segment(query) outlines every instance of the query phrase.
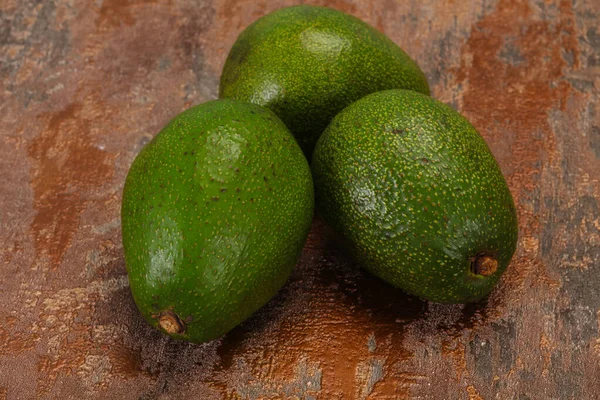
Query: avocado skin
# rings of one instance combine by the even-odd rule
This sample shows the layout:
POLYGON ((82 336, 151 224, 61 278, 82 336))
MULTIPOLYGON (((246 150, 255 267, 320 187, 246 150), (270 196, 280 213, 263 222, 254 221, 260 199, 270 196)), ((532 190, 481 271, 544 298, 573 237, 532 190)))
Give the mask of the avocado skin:
POLYGON ((311 225, 314 206, 313 184, 308 164, 296 142, 283 123, 270 111, 255 105, 233 100, 215 100, 186 110, 171 120, 139 154, 130 168, 124 188, 122 206, 122 233, 126 264, 131 290, 138 308, 148 322, 158 328, 161 316, 174 313, 185 325, 185 332, 170 334, 175 338, 199 343, 218 338, 246 319, 272 297, 287 280, 298 258, 311 225))
POLYGON ((220 97, 244 100, 269 108, 277 114, 288 127, 309 159, 319 136, 337 113, 353 102, 370 93, 394 88, 415 90, 429 95, 429 87, 424 74, 413 60, 399 47, 382 33, 357 18, 336 10, 322 7, 302 5, 278 10, 257 20, 242 32, 230 51, 223 70, 220 83, 220 97))
POLYGON ((336 116, 317 143, 312 162, 317 210, 342 237, 360 264, 375 275, 407 292, 435 302, 448 303, 465 303, 475 301, 487 295, 497 283, 509 263, 516 248, 518 225, 514 202, 500 169, 484 140, 467 120, 445 104, 413 91, 389 90, 369 95, 351 105, 336 116), (496 272, 488 276, 472 273, 470 264, 478 254, 492 255, 499 262, 496 272))

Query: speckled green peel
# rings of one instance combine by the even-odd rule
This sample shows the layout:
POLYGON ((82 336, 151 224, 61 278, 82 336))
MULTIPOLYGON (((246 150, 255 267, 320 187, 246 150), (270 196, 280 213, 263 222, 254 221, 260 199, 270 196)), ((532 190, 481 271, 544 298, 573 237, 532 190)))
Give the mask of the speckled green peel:
POLYGON ((287 280, 298 258, 311 224, 314 204, 313 186, 309 167, 299 147, 286 127, 271 111, 255 105, 234 100, 216 100, 192 108, 175 117, 137 156, 127 176, 122 201, 122 232, 126 263, 131 290, 138 308, 149 323, 174 337, 194 342, 203 342, 219 337, 247 318, 270 299, 287 280))
POLYGON ((382 33, 356 18, 342 12, 322 7, 308 6, 297 6, 278 10, 259 19, 242 32, 228 55, 221 78, 220 87, 220 96, 248 101, 267 107, 275 112, 289 128, 309 158, 319 136, 336 114, 351 103, 370 93, 394 88, 415 90, 429 95, 429 89, 425 76, 416 63, 400 48, 382 33))
POLYGON ((368 270, 392 284, 418 296, 437 302, 450 303, 464 303, 479 300, 491 291, 508 265, 516 248, 518 227, 514 202, 499 167, 485 142, 469 122, 454 110, 440 102, 416 92, 403 90, 390 90, 368 95, 345 109, 334 118, 317 143, 313 157, 312 166, 317 208, 326 220, 345 238, 359 262, 368 270))

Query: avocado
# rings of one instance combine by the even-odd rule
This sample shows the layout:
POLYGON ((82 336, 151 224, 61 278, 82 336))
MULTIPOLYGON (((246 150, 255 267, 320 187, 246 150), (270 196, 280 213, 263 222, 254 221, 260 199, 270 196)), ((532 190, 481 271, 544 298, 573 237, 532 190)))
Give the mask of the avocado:
POLYGON ((293 136, 276 115, 260 106, 229 99, 211 101, 191 108, 176 116, 142 149, 129 170, 124 187, 122 203, 122 234, 126 265, 131 291, 137 307, 149 323, 175 338, 198 343, 218 338, 246 319, 275 295, 288 278, 300 254, 312 221, 314 202, 313 186, 309 166, 293 136))
POLYGON ((465 303, 479 300, 492 290, 507 267, 516 248, 518 227, 514 202, 500 169, 484 140, 467 120, 451 108, 432 98, 413 91, 389 90, 369 95, 352 104, 336 116, 319 139, 313 156, 312 165, 317 210, 340 235, 360 264, 375 275, 411 294, 439 303, 465 303))
POLYGON ((429 94, 429 86, 423 73, 415 62, 399 47, 382 33, 357 18, 336 10, 322 7, 303 5, 278 10, 259 19, 245 29, 239 36, 226 59, 220 82, 220 97, 244 100, 269 108, 277 114, 291 131, 309 159, 319 136, 336 114, 351 103, 368 94, 387 89, 409 89, 429 94))

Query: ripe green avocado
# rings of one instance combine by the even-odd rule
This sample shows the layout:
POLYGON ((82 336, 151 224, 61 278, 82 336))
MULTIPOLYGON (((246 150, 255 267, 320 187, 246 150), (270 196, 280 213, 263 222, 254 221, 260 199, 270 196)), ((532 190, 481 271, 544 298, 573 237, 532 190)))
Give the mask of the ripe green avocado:
POLYGON ((311 224, 314 205, 313 184, 308 164, 295 140, 283 123, 270 111, 255 105, 234 100, 215 100, 189 109, 178 115, 139 153, 127 175, 122 199, 122 236, 130 287, 137 306, 148 322, 173 337, 193 342, 205 342, 219 337, 246 319, 269 300, 287 280, 299 256, 311 224))
POLYGON ((357 18, 336 10, 320 7, 303 5, 278 10, 257 20, 242 32, 230 51, 223 70, 220 83, 220 97, 244 100, 269 108, 277 114, 291 131, 309 159, 319 136, 338 112, 355 101, 368 94, 382 90, 395 88, 415 90, 429 95, 429 87, 423 73, 415 62, 400 48, 382 33, 357 18))
POLYGON ((508 265, 515 250, 518 233, 517 218, 513 199, 497 163, 483 139, 467 120, 451 108, 432 98, 413 91, 389 90, 369 95, 349 106, 334 118, 317 143, 312 163, 317 209, 331 226, 339 232, 360 264, 375 275, 410 293, 435 302, 448 303, 465 303, 479 300, 491 291, 508 265))

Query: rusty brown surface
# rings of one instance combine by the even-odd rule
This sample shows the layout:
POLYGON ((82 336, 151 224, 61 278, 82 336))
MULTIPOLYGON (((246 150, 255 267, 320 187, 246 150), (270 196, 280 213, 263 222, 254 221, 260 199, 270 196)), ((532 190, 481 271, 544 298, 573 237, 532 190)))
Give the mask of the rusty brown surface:
POLYGON ((200 346, 172 341, 147 326, 138 313, 129 294, 120 238, 119 209, 123 180, 136 153, 173 115, 192 105, 216 97, 219 72, 230 46, 244 27, 267 12, 298 1, 208 0, 204 1, 80 0, 0 1, 0 243, 0 399, 493 399, 600 399, 600 37, 598 1, 528 0, 433 0, 418 2, 347 0, 308 2, 342 9, 376 26, 417 59, 428 77, 435 96, 465 113, 486 139, 506 175, 518 207, 521 234, 517 254, 499 287, 484 304, 445 307, 410 297, 363 272, 339 251, 328 229, 317 219, 294 275, 277 297, 247 322, 219 340, 200 346))

